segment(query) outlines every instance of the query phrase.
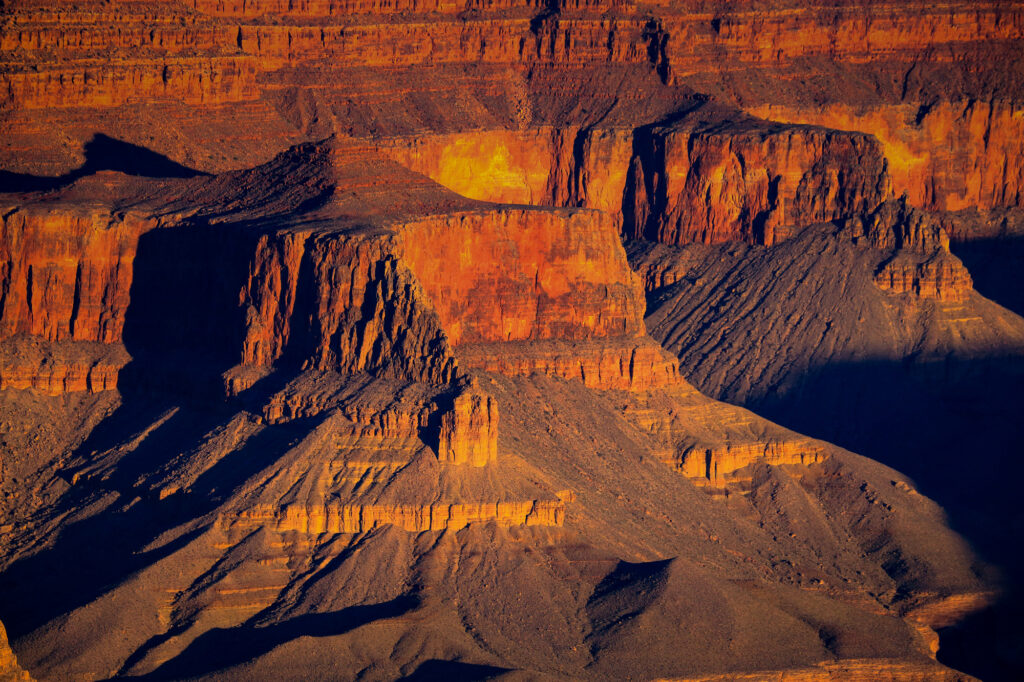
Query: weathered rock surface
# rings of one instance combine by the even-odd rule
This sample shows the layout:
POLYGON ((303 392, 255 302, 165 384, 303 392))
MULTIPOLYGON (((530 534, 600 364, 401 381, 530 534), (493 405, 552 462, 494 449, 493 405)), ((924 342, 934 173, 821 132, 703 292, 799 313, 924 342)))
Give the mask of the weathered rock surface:
POLYGON ((669 125, 653 127, 639 136, 626 196, 633 202, 625 211, 625 235, 669 244, 714 243, 739 240, 770 245, 787 236, 776 232, 778 228, 796 228, 866 212, 889 197, 889 180, 882 151, 871 136, 804 126, 787 126, 751 118, 741 112, 705 105, 669 125))
MULTIPOLYGON (((366 632, 358 627, 331 646, 373 646, 375 629, 406 613, 419 625, 399 628, 447 649, 385 656, 377 678, 453 655, 547 674, 618 673, 648 636, 609 620, 635 587, 617 556, 652 569, 678 555, 698 558, 664 573, 666 591, 641 609, 656 623, 667 613, 686 613, 687 596, 710 588, 725 609, 755 601, 742 625, 720 627, 745 642, 736 653, 750 670, 768 651, 756 633, 763 623, 796 609, 708 574, 727 566, 823 613, 852 614, 838 628, 852 638, 842 656, 928 657, 918 627, 903 619, 904 611, 942 596, 981 593, 967 549, 939 523, 939 511, 907 485, 879 493, 885 504, 865 503, 857 520, 827 516, 840 498, 858 501, 863 484, 881 490, 897 474, 699 394, 679 376, 676 361, 644 334, 642 280, 630 271, 615 221, 597 210, 514 207, 465 199, 389 160, 372 147, 339 139, 296 147, 258 168, 210 176, 152 181, 106 174, 37 197, 29 206, 48 215, 72 214, 82 204, 130 205, 141 228, 116 251, 133 255, 114 289, 129 295, 98 297, 109 338, 77 339, 79 306, 55 295, 5 309, 5 348, 22 365, 0 396, 27 425, 40 411, 67 410, 37 447, 19 421, 7 426, 20 463, 3 476, 6 555, 0 580, 5 593, 31 595, 38 576, 61 574, 68 551, 86 560, 42 601, 20 600, 3 611, 20 656, 42 676, 120 674, 205 675, 249 662, 268 674, 282 669, 263 638, 325 613, 315 594, 332 595, 333 610, 369 608, 366 632), (118 385, 58 377, 78 372, 68 359, 88 352, 117 369, 118 385), (493 606, 509 588, 527 595, 513 618, 493 606), (909 556, 907 570, 890 577, 878 562, 890 550, 909 556), (123 639, 95 638, 96 623, 125 623, 123 639), (933 529, 926 540, 902 531, 902 514, 933 529), (219 637, 251 630, 253 645, 217 645, 219 637), (780 495, 799 500, 800 514, 777 516, 780 495), (549 620, 569 624, 526 649, 549 620), (101 553, 81 546, 109 526, 101 553), (49 324, 20 328, 25 311, 49 324), (818 551, 842 557, 823 569, 818 551), (778 564, 780 536, 789 564, 778 564), (47 399, 22 385, 60 394, 47 399)), ((826 655, 816 629, 795 625, 779 665, 812 665, 826 655)), ((725 661, 711 654, 678 666, 666 652, 646 669, 671 676, 724 669, 725 661)), ((59 231, 36 230, 40 254, 60 248, 59 231)), ((707 644, 703 633, 673 645, 697 652, 707 644)))
POLYGON ((0 679, 12 682, 31 682, 32 678, 29 674, 19 667, 15 655, 10 649, 5 630, 2 623, 0 623, 0 679))
MULTIPOLYGON (((82 0, 71 5, 15 0, 0 8, 0 590, 0 612, 20 662, 40 678, 161 677, 479 678, 503 674, 608 679, 764 675, 802 679, 956 679, 935 633, 989 602, 994 581, 936 506, 900 473, 701 394, 686 381, 820 435, 820 414, 840 442, 904 465, 943 461, 922 478, 1014 476, 1014 358, 1022 354, 1021 318, 982 298, 950 247, 1020 208, 1024 4, 960 0, 932 8, 905 2, 475 2, 82 0), (885 381, 861 365, 881 360, 920 380, 909 393, 885 381), (826 390, 791 399, 838 361, 854 369, 826 390), (629 246, 636 276, 619 241, 622 234, 662 243, 629 246), (979 220, 919 210, 983 210, 979 220)), ((956 528, 1003 527, 983 510, 956 528)))
MULTIPOLYGON (((923 492, 939 497, 982 552, 1004 567, 1006 584, 1015 585, 1021 564, 1019 554, 1002 541, 1002 525, 983 520, 995 514, 1013 527, 1020 523, 1011 482, 1020 472, 1015 447, 1022 435, 1015 415, 1024 341, 1024 320, 969 289, 961 263, 946 252, 944 234, 930 215, 894 203, 842 227, 833 225, 810 229, 772 248, 739 246, 631 247, 631 256, 651 289, 648 322, 652 335, 678 354, 682 372, 701 390, 768 415, 782 423, 909 469, 923 492), (985 468, 965 466, 965 451, 987 452, 985 468), (896 268, 905 268, 906 278, 897 282, 901 295, 883 286, 896 268), (874 237, 850 227, 883 227, 874 237), (991 505, 989 513, 975 513, 980 505, 991 505), (994 482, 989 466, 1001 472, 994 482)), ((955 651, 965 661, 988 640, 994 659, 973 669, 998 679, 1017 667, 1010 638, 999 635, 1016 611, 1012 600, 1007 611, 996 610, 996 625, 977 625, 985 634, 966 638, 955 651)))

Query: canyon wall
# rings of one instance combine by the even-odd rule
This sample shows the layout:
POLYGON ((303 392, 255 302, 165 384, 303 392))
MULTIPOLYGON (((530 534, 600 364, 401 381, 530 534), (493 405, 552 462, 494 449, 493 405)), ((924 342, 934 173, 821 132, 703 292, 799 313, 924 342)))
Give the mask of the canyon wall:
POLYGON ((111 343, 121 339, 131 283, 132 268, 138 236, 156 223, 138 214, 116 212, 104 206, 85 206, 52 210, 41 207, 23 207, 4 210, 0 234, 0 337, 28 334, 52 341, 72 340, 111 343))
POLYGON ((715 111, 715 107, 705 107, 671 126, 658 126, 638 137, 638 150, 627 187, 624 230, 626 236, 669 244, 714 243, 739 240, 770 245, 786 234, 776 235, 776 228, 799 227, 855 215, 871 209, 887 198, 890 192, 885 160, 876 142, 867 135, 803 126, 789 126, 752 119, 737 111, 715 111))
POLYGON ((1021 206, 1024 169, 1021 142, 1024 136, 1024 105, 1019 101, 1004 99, 968 99, 920 104, 906 103, 853 107, 840 103, 830 103, 818 108, 796 108, 780 104, 757 107, 752 110, 758 115, 781 121, 821 125, 843 130, 868 131, 878 139, 888 164, 895 194, 906 194, 912 204, 928 209, 955 211, 970 207, 988 209, 1021 206))

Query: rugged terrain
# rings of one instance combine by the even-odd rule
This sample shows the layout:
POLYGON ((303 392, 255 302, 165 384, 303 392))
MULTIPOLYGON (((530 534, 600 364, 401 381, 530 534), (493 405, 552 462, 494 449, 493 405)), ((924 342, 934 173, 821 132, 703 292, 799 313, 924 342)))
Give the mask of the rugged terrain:
POLYGON ((482 679, 492 677, 736 679, 1012 679, 1021 664, 1015 602, 1021 517, 1014 505, 1024 325, 1014 273, 1024 165, 1021 97, 1024 2, 952 2, 929 8, 906 2, 587 2, 83 1, 70 5, 24 0, 0 7, 0 622, 0 673, 47 679, 157 678, 482 679))

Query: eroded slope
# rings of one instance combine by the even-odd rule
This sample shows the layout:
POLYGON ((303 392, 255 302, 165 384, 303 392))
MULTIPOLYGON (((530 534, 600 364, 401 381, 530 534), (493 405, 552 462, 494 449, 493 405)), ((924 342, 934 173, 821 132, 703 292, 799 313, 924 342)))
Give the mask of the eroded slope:
POLYGON ((941 510, 892 470, 705 397, 680 378, 675 360, 645 335, 642 281, 630 271, 613 221, 595 211, 504 206, 464 199, 358 145, 338 140, 296 148, 249 172, 150 182, 102 172, 8 210, 10 271, 4 307, 9 339, 45 350, 45 363, 22 353, 4 391, 6 460, 3 591, 13 596, 1 613, 21 662, 41 677, 320 675, 385 679, 437 669, 453 674, 505 670, 614 679, 627 670, 653 676, 691 676, 740 670, 802 668, 838 658, 859 671, 883 668, 897 678, 955 674, 934 662, 935 627, 987 598, 969 549, 944 525, 941 510), (95 349, 120 360, 114 383, 52 381, 55 365, 95 349), (88 229, 68 244, 53 227, 86 207, 102 232, 139 225, 133 241, 96 241, 88 229), (29 281, 66 282, 72 304, 55 294, 37 300, 29 281), (695 607, 710 617, 682 627, 695 607), (86 274, 111 284, 86 287, 86 274))

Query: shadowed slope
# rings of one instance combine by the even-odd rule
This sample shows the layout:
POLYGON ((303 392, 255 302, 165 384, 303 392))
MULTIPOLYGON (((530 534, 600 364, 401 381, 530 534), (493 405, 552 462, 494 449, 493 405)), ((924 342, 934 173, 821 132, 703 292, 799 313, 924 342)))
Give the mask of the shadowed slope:
MULTIPOLYGON (((711 395, 750 407, 784 424, 849 447, 907 472, 921 488, 949 510, 952 525, 965 534, 982 554, 1004 570, 1012 601, 1022 578, 1022 558, 1016 546, 1004 539, 1024 524, 1016 499, 1016 482, 1023 473, 1017 454, 1022 436, 1017 388, 1024 374, 1024 319, 973 292, 961 301, 947 302, 880 290, 873 275, 891 255, 853 244, 841 229, 810 228, 792 240, 769 249, 736 245, 717 247, 632 247, 633 262, 650 275, 648 324, 652 334, 679 355, 685 374, 711 395)), ((945 659, 1000 680, 1014 675, 1013 648, 999 638, 989 641, 983 656, 963 650, 945 659)))

